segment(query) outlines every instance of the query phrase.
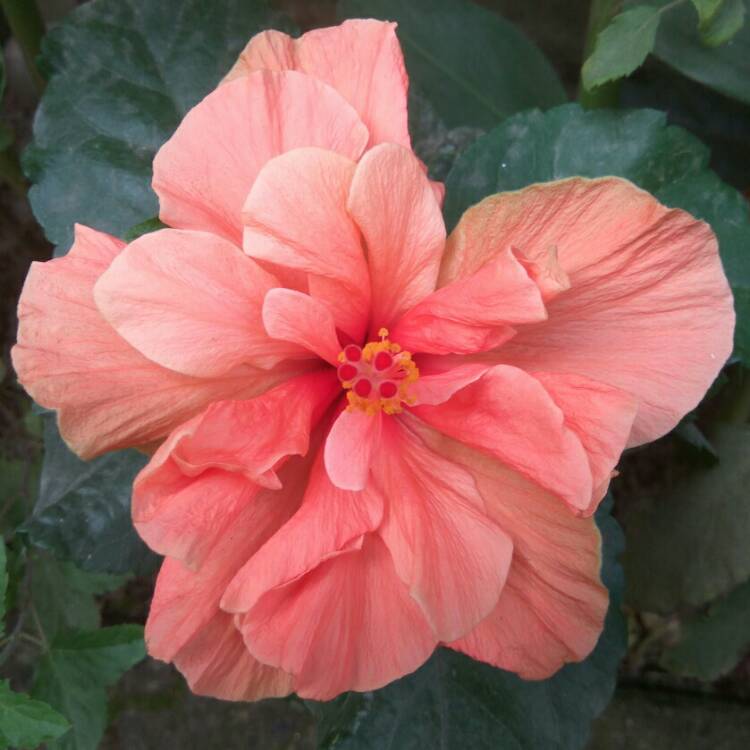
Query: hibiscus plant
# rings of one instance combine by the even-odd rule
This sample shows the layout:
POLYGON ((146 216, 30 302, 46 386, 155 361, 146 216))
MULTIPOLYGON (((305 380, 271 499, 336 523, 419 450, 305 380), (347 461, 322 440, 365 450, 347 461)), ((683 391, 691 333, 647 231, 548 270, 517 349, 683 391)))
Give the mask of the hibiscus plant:
MULTIPOLYGON (((0 174, 18 206, 27 200, 49 243, 29 255, 10 295, 18 314, 7 342, 8 438, 1 443, 2 480, 0 748, 170 747, 127 700, 157 705, 165 679, 172 695, 164 713, 222 716, 231 701, 252 724, 266 710, 293 729, 229 741, 207 731, 185 735, 200 748, 584 748, 618 682, 725 685, 750 649, 750 378, 750 229, 747 137, 750 132, 750 32, 743 0, 595 0, 571 11, 575 28, 556 31, 586 43, 567 77, 504 14, 518 20, 526 3, 461 0, 315 0, 90 0, 47 24, 33 2, 2 1, 18 91, 35 85, 40 93, 29 143, 18 125, 0 130, 0 174), (716 134, 729 118, 744 134, 744 147, 716 134)), ((540 16, 522 22, 549 52, 538 4, 540 16)))

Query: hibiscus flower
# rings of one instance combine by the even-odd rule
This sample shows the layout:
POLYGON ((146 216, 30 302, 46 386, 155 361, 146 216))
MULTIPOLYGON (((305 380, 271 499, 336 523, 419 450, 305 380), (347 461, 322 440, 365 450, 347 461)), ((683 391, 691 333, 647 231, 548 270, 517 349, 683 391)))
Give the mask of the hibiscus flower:
POLYGON ((410 149, 406 123, 406 76, 392 23, 353 21, 294 39, 269 31, 253 38, 225 82, 192 110, 155 158, 153 183, 167 229, 124 242, 81 226, 68 256, 32 267, 19 305, 19 339, 12 356, 21 381, 38 403, 57 410, 62 435, 83 458, 126 446, 147 446, 153 457, 134 483, 133 516, 137 530, 164 557, 146 630, 149 653, 177 665, 196 692, 237 700, 289 694, 326 700, 346 690, 372 690, 418 668, 440 643, 533 680, 590 654, 602 629, 609 598, 600 580, 600 536, 591 516, 605 492, 622 450, 663 435, 697 404, 731 352, 734 313, 711 228, 682 211, 669 209, 625 180, 575 178, 490 197, 468 210, 448 238, 440 209, 441 194, 410 149))

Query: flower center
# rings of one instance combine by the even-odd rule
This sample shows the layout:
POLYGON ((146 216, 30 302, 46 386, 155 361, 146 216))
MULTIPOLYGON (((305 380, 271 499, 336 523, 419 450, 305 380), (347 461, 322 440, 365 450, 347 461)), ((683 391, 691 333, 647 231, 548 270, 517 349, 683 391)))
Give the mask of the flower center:
POLYGON ((372 415, 381 410, 387 414, 394 414, 402 411, 402 403, 411 404, 415 402, 409 393, 409 386, 419 378, 419 372, 409 352, 401 350, 400 346, 388 340, 388 330, 382 327, 379 332, 381 341, 367 343, 363 348, 353 344, 347 346, 337 357, 341 363, 338 369, 338 376, 347 392, 348 410, 360 410, 372 415))

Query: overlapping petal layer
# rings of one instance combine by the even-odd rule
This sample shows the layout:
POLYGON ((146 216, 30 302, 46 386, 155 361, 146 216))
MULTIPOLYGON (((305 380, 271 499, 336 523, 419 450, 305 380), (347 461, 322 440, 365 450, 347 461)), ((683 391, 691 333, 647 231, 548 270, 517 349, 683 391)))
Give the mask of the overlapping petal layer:
POLYGON ((338 27, 311 30, 296 40, 283 33, 272 30, 261 33, 252 38, 225 79, 229 81, 258 70, 296 70, 320 79, 334 88, 352 105, 370 131, 369 146, 384 142, 396 143, 410 148, 407 120, 407 100, 408 80, 400 47, 395 32, 396 25, 368 19, 347 20, 338 27))
POLYGON ((356 112, 336 91, 316 79, 293 71, 277 72, 263 70, 229 82, 212 92, 188 113, 172 137, 158 152, 154 161, 153 187, 159 198, 161 220, 171 227, 211 232, 242 245, 241 208, 260 170, 272 157, 296 148, 315 146, 333 151, 354 160, 358 159, 367 143, 369 134, 356 112))
POLYGON ((626 180, 574 178, 489 197, 466 212, 448 241, 440 279, 441 285, 472 275, 492 256, 512 245, 529 257, 543 259, 553 248, 571 287, 547 301, 548 321, 525 327, 492 358, 524 369, 582 375, 618 388, 634 396, 640 402, 629 444, 634 445, 657 438, 673 427, 682 416, 696 405, 731 353, 734 318, 731 294, 720 262, 715 238, 708 225, 679 210, 670 210, 626 180))
POLYGON ((12 351, 13 364, 24 387, 40 405, 57 410, 61 433, 71 447, 84 459, 110 450, 135 445, 145 445, 161 438, 214 401, 237 397, 248 398, 264 391, 301 369, 299 363, 283 364, 269 372, 247 368, 211 378, 190 377, 162 367, 145 357, 118 335, 102 316, 93 300, 94 285, 126 245, 109 235, 78 225, 74 244, 67 256, 44 263, 34 263, 27 278, 19 305, 19 326, 17 343, 12 351))

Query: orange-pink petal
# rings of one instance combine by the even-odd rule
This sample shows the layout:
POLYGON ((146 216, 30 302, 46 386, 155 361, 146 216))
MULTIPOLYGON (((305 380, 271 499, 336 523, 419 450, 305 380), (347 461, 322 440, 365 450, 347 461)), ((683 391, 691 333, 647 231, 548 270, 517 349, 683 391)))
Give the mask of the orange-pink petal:
POLYGON ((243 51, 225 80, 232 80, 257 70, 297 70, 323 80, 334 88, 352 105, 369 129, 371 146, 383 142, 391 142, 410 147, 407 120, 407 98, 408 80, 400 47, 395 32, 396 24, 369 19, 347 20, 336 27, 311 30, 296 40, 281 32, 270 30, 254 36, 243 51))
POLYGON ((581 518, 569 513, 556 497, 494 459, 455 442, 423 426, 417 425, 421 438, 435 451, 470 472, 484 501, 488 514, 513 540, 513 557, 508 577, 496 608, 472 631, 449 645, 475 658, 516 673, 526 679, 542 679, 550 676, 565 664, 582 660, 592 651, 601 633, 608 605, 608 591, 600 581, 601 539, 593 518, 581 518))
POLYGON ((416 669, 427 659, 437 643, 421 611, 397 576, 388 550, 377 536, 368 534, 355 546, 323 562, 311 572, 292 582, 264 594, 250 612, 240 617, 239 623, 249 650, 262 662, 274 665, 294 675, 295 691, 302 697, 326 701, 347 690, 365 691, 376 689, 416 669))
POLYGON ((363 490, 368 482, 373 454, 380 439, 383 416, 381 412, 371 415, 359 410, 347 410, 341 412, 334 422, 325 442, 324 453, 324 460, 327 473, 334 485, 342 489, 356 491, 363 490))
POLYGON ((173 432, 135 480, 133 495, 133 519, 139 534, 156 552, 181 559, 191 566, 197 565, 219 546, 230 529, 234 527, 237 515, 258 496, 259 487, 278 489, 283 485, 277 473, 281 464, 289 474, 288 481, 295 484, 301 477, 283 462, 289 456, 308 453, 311 431, 340 389, 332 370, 296 378, 256 399, 213 403, 207 410, 173 432))
POLYGON ((261 261, 308 274, 308 286, 312 295, 326 302, 332 311, 338 327, 356 340, 361 340, 366 331, 370 301, 370 286, 368 270, 358 228, 347 212, 346 204, 356 165, 353 161, 333 152, 315 148, 304 148, 295 150, 270 160, 260 172, 244 204, 242 216, 244 227, 244 248, 249 255, 261 261))
POLYGON ((511 562, 513 547, 511 540, 498 525, 485 514, 483 501, 470 474, 458 465, 430 450, 407 425, 415 420, 390 419, 384 423, 382 445, 376 456, 375 482, 387 499, 386 515, 379 531, 394 560, 396 571, 422 609, 436 637, 443 641, 451 641, 468 633, 497 606, 511 562))
POLYGON ((212 401, 235 397, 251 397, 266 390, 299 370, 299 365, 282 365, 272 371, 247 369, 211 379, 190 377, 165 369, 147 359, 117 334, 101 315, 93 299, 93 286, 124 247, 124 243, 108 235, 77 224, 74 244, 66 257, 32 265, 20 299, 18 341, 12 352, 13 363, 22 384, 39 405, 56 410, 62 436, 74 451, 86 459, 109 450, 150 443, 163 437, 179 424, 189 419, 212 401))
POLYGON ((142 236, 126 247, 114 260, 95 285, 94 297, 102 315, 125 340, 149 359, 176 372, 199 377, 219 377, 244 365, 269 369, 286 358, 310 356, 302 347, 269 338, 263 325, 262 308, 265 294, 279 282, 228 240, 205 232, 166 229, 142 236))
POLYGON ((318 80, 294 71, 277 72, 259 71, 222 85, 206 97, 187 114, 169 141, 159 150, 154 161, 153 187, 159 198, 161 220, 173 228, 212 231, 241 246, 242 237, 241 209, 260 169, 271 158, 294 148, 315 146, 335 151, 351 159, 357 160, 368 142, 369 134, 356 112, 335 90, 318 80))
POLYGON ((332 313, 325 303, 310 296, 294 290, 277 288, 268 292, 264 300, 262 313, 264 326, 267 332, 273 339, 290 342, 306 348, 334 366, 339 364, 337 357, 341 350, 332 313))
POLYGON ((529 370, 566 372, 589 377, 632 394, 640 404, 629 444, 636 445, 662 436, 699 402, 731 353, 734 316, 731 293, 721 265, 716 240, 709 226, 680 210, 670 210, 626 180, 574 178, 488 198, 466 212, 449 240, 441 276, 441 284, 471 275, 496 253, 512 245, 530 258, 541 258, 553 248, 571 287, 547 301, 548 321, 523 328, 498 354, 498 360, 529 370))
POLYGON ((576 433, 565 424, 564 414, 538 380, 518 368, 499 365, 487 371, 482 378, 456 393, 447 401, 437 406, 418 406, 412 410, 420 419, 449 436, 494 456, 498 459, 557 495, 577 513, 591 512, 593 481, 586 453, 576 433))
POLYGON ((510 324, 527 324, 546 320, 547 314, 539 288, 510 249, 506 248, 498 253, 473 274, 438 289, 404 314, 391 332, 392 338, 409 351, 439 354, 468 354, 495 348, 510 338, 516 333, 510 324))
POLYGON ((241 613, 250 610, 265 592, 292 582, 312 570, 324 561, 354 546, 361 546, 358 541, 365 534, 378 528, 383 518, 383 499, 372 486, 359 493, 340 489, 330 482, 323 465, 321 452, 312 468, 302 504, 299 510, 272 538, 267 541, 233 578, 223 596, 222 607, 226 612, 241 613))
POLYGON ((585 513, 592 512, 606 493, 615 468, 627 443, 638 408, 637 400, 628 393, 583 376, 561 373, 549 373, 533 372, 533 376, 542 383, 554 401, 564 413, 566 426, 575 432, 587 453, 592 474, 593 486, 592 506, 585 513))
POLYGON ((368 151, 358 165, 352 182, 348 205, 349 212, 360 228, 367 250, 372 293, 371 310, 371 336, 375 337, 381 327, 389 328, 408 310, 434 291, 445 241, 445 229, 440 208, 421 163, 407 148, 392 144, 383 144, 368 151))

